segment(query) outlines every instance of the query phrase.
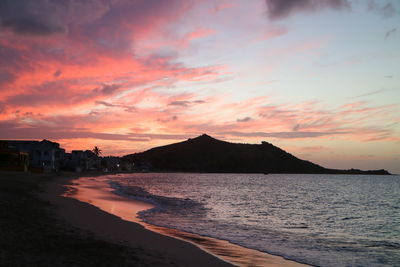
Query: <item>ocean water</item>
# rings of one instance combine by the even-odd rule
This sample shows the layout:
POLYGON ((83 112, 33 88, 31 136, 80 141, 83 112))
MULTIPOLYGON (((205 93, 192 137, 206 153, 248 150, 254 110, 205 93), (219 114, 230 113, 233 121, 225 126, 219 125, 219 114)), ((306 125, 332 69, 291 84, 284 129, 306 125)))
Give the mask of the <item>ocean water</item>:
POLYGON ((396 176, 269 174, 202 174, 180 173, 138 173, 106 177, 117 194, 155 204, 153 209, 140 212, 139 217, 148 223, 225 240, 249 248, 277 255, 303 263, 318 266, 400 266, 400 177, 396 176))

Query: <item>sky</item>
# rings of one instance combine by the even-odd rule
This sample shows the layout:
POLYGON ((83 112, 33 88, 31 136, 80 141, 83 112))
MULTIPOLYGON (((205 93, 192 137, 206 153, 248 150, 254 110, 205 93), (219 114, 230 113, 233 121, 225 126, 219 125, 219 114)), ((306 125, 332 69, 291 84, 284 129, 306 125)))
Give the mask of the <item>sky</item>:
POLYGON ((386 169, 400 174, 400 1, 394 0, 33 0, 1 0, 0 5, 0 139, 47 139, 58 142, 67 150, 100 147, 105 155, 123 155, 146 150, 153 147, 181 141, 206 133, 216 138, 231 142, 248 143, 269 142, 299 157, 330 168, 386 169))

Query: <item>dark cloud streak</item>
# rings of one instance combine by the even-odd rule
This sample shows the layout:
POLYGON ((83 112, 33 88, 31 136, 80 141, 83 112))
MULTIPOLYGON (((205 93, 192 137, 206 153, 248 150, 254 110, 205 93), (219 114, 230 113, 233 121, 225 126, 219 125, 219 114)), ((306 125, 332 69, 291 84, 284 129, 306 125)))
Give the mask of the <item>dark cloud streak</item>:
POLYGON ((241 119, 239 118, 238 117, 237 122, 247 122, 253 119, 250 117, 246 117, 241 119))
POLYGON ((191 102, 189 101, 173 101, 168 104, 174 106, 178 106, 187 107, 191 102))
POLYGON ((53 75, 55 78, 59 77, 62 73, 62 71, 61 70, 57 70, 53 75))
POLYGON ((391 91, 391 90, 384 88, 380 89, 377 90, 373 91, 372 91, 362 94, 352 97, 354 98, 358 98, 374 95, 382 93, 389 91, 391 91))
POLYGON ((168 105, 172 106, 176 106, 187 107, 194 104, 202 104, 206 102, 202 100, 186 101, 188 100, 178 100, 176 101, 171 101, 168 105))
POLYGON ((110 95, 117 91, 122 85, 118 84, 112 84, 108 85, 106 84, 104 85, 100 88, 95 89, 96 92, 96 90, 101 92, 102 94, 106 95, 110 95))
POLYGON ((61 1, 48 1, 40 0, 36 1, 24 0, 20 0, 16 1, 12 0, 2 0, 0 3, 0 24, 2 27, 11 29, 14 33, 21 34, 48 35, 50 34, 64 32, 65 28, 59 15, 62 10, 61 1))
POLYGON ((326 136, 339 135, 350 134, 350 132, 344 131, 321 132, 311 132, 297 131, 294 131, 290 132, 253 132, 249 133, 239 132, 220 132, 217 134, 224 135, 229 135, 241 137, 272 137, 286 139, 307 138, 313 138, 317 137, 326 136))
POLYGON ((4 121, 0 123, 0 139, 14 139, 35 140, 48 139, 53 140, 66 139, 89 138, 104 140, 115 140, 135 142, 146 142, 150 140, 160 139, 161 140, 180 140, 189 138, 193 136, 193 134, 162 134, 142 133, 114 134, 107 133, 91 132, 85 129, 77 130, 70 130, 65 127, 50 127, 41 125, 33 126, 25 126, 15 121, 4 121))
POLYGON ((120 105, 114 104, 113 104, 103 101, 95 101, 95 104, 98 105, 103 105, 109 107, 117 107, 120 105))
POLYGON ((135 142, 139 142, 148 141, 149 139, 144 137, 136 137, 132 135, 128 134, 119 134, 101 133, 86 131, 69 131, 65 129, 41 126, 29 127, 23 126, 18 123, 12 122, 0 122, 0 139, 55 139, 65 139, 88 138, 92 138, 104 140, 119 140, 135 142))
POLYGON ((387 39, 393 35, 396 34, 397 30, 397 28, 392 28, 392 29, 386 32, 385 35, 385 39, 387 39))
POLYGON ((350 7, 350 3, 346 0, 266 0, 268 18, 273 19, 280 19, 289 16, 293 13, 300 12, 311 12, 319 10, 325 8, 342 9, 350 7))
POLYGON ((5 106, 1 101, 0 103, 0 114, 4 113, 6 110, 5 106))
POLYGON ((95 104, 98 105, 102 105, 108 107, 116 107, 125 109, 126 112, 137 112, 137 108, 133 106, 130 106, 122 104, 115 104, 104 101, 95 101, 95 104))

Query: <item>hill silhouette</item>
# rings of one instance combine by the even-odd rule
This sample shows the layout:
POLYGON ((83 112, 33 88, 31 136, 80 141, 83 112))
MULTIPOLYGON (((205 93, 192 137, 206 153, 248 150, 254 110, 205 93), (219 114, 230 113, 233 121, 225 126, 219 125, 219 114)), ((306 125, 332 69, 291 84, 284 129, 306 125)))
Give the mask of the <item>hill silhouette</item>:
POLYGON ((363 171, 354 169, 348 170, 340 170, 328 169, 308 161, 302 160, 267 142, 263 142, 260 144, 248 144, 232 143, 216 139, 206 134, 204 134, 198 137, 189 139, 185 141, 168 145, 153 148, 144 152, 127 155, 122 158, 126 161, 133 162, 138 166, 143 166, 151 170, 160 171, 196 172, 235 173, 303 173, 316 174, 329 173, 352 174, 390 174, 384 170, 363 171))

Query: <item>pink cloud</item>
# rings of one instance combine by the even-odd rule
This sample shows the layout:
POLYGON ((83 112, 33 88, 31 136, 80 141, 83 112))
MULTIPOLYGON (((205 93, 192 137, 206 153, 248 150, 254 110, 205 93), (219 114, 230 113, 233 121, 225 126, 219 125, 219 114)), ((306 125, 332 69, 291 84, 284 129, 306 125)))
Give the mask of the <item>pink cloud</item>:
POLYGON ((213 11, 214 13, 222 11, 228 9, 238 6, 234 3, 230 2, 223 2, 218 4, 212 9, 212 13, 213 11))
MULTIPOLYGON (((398 141, 398 136, 389 128, 380 127, 368 123, 367 116, 379 119, 382 113, 373 112, 369 109, 362 109, 363 114, 357 113, 342 113, 350 107, 358 109, 368 103, 351 103, 337 109, 325 109, 317 102, 306 102, 297 104, 267 105, 271 98, 255 98, 231 104, 227 104, 219 99, 212 99, 200 100, 196 94, 183 94, 172 97, 168 95, 159 94, 147 89, 140 92, 142 97, 124 102, 101 104, 97 103, 98 109, 95 113, 91 113, 80 115, 64 115, 56 116, 52 115, 24 114, 2 123, 0 138, 22 138, 26 136, 37 139, 44 137, 60 140, 79 139, 97 140, 106 144, 114 139, 127 147, 146 147, 164 143, 168 140, 180 140, 206 132, 217 137, 241 141, 248 140, 265 140, 270 138, 284 140, 293 140, 310 139, 315 140, 335 137, 336 140, 353 140, 366 142, 385 141, 398 141), (124 105, 135 102, 135 113, 126 112, 124 105), (156 105, 150 106, 142 105, 145 98, 156 100, 156 105), (195 114, 191 112, 192 108, 198 109, 195 114), (233 114, 237 114, 231 120, 227 119, 233 114), (216 115, 214 109, 219 110, 220 114, 216 115)), ((396 108, 392 106, 384 106, 373 109, 387 112, 396 108)), ((129 99, 136 93, 131 92, 129 99)))
POLYGON ((255 41, 262 41, 274 38, 285 35, 290 31, 287 28, 283 27, 278 27, 274 26, 276 27, 268 27, 260 36, 255 39, 255 41))
MULTIPOLYGON (((40 26, 30 28, 21 21, 15 20, 12 25, 0 27, 0 138, 37 139, 49 138, 60 142, 68 149, 81 149, 96 145, 102 146, 107 154, 124 154, 189 138, 205 132, 220 138, 242 142, 258 142, 265 139, 283 142, 310 142, 303 151, 319 151, 311 142, 337 140, 356 142, 399 142, 399 135, 395 127, 387 124, 400 122, 398 105, 373 105, 369 102, 354 102, 332 107, 317 101, 280 103, 271 96, 260 96, 243 99, 229 94, 239 86, 250 93, 253 85, 259 85, 258 81, 250 81, 243 86, 234 80, 239 75, 232 72, 233 67, 213 57, 210 61, 219 63, 208 64, 196 59, 196 65, 190 65, 191 59, 182 55, 195 53, 197 49, 210 46, 224 56, 239 52, 238 48, 254 44, 251 40, 263 40, 284 35, 289 31, 285 27, 259 22, 252 12, 260 3, 221 1, 216 2, 161 0, 140 0, 130 1, 118 0, 113 1, 71 1, 67 14, 51 1, 39 1, 35 9, 38 15, 25 14, 26 10, 17 8, 14 15, 24 14, 33 22, 46 15, 40 26), (212 13, 217 24, 202 23, 212 13), (235 40, 227 44, 227 35, 235 40), (244 13, 249 14, 242 20, 238 20, 244 13), (192 22, 188 15, 197 17, 192 22), (200 6, 190 12, 196 3, 200 6)), ((314 55, 330 40, 324 36, 305 42, 291 43, 259 54, 268 57, 268 66, 259 66, 264 72, 270 71, 282 61, 301 55, 314 55)), ((9 2, 18 5, 28 0, 9 2)))
POLYGON ((186 34, 183 37, 180 41, 180 45, 179 43, 178 47, 184 48, 188 47, 189 43, 194 40, 202 38, 207 37, 216 33, 216 31, 212 29, 200 28, 197 29, 186 34))

